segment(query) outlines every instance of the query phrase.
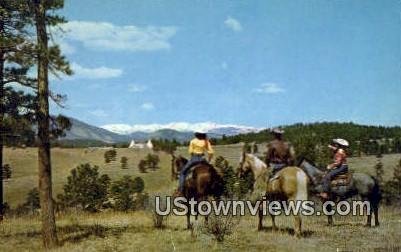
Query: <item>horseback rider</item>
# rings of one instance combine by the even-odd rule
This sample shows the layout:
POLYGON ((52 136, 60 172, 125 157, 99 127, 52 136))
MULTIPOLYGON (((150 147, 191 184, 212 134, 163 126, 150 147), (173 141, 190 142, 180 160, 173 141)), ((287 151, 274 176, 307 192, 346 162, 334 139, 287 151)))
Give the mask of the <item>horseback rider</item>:
POLYGON ((274 137, 272 141, 267 144, 267 148, 266 163, 268 165, 272 168, 272 172, 271 176, 272 176, 285 167, 293 165, 295 161, 295 153, 293 148, 290 143, 283 140, 284 130, 277 128, 270 130, 274 137))
POLYGON ((330 189, 331 180, 335 177, 340 174, 347 174, 348 170, 347 159, 347 155, 345 149, 350 146, 349 145, 348 141, 343 139, 333 139, 331 144, 328 146, 333 152, 334 158, 334 162, 328 165, 327 167, 328 173, 324 176, 323 181, 323 189, 320 195, 323 198, 328 198, 328 193, 330 189))
POLYGON ((203 132, 195 132, 195 138, 190 141, 189 147, 188 151, 191 156, 190 160, 189 160, 181 170, 179 178, 179 186, 178 193, 183 193, 183 189, 185 180, 185 178, 189 170, 195 163, 202 162, 206 161, 204 157, 206 152, 208 155, 208 162, 210 162, 213 156, 214 151, 210 142, 207 137, 207 134, 203 132))

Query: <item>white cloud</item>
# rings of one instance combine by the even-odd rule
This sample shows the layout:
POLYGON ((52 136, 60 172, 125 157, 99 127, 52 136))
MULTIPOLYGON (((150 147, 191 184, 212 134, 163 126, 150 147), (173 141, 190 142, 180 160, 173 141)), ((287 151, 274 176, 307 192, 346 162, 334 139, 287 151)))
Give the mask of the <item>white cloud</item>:
POLYGON ((224 23, 228 28, 234 30, 232 31, 238 32, 242 31, 243 28, 242 27, 241 23, 237 20, 231 17, 228 17, 224 22, 224 23))
POLYGON ((84 67, 80 65, 77 63, 71 63, 71 67, 74 73, 72 77, 70 78, 75 79, 102 79, 113 78, 121 76, 123 72, 121 69, 105 67, 105 66, 98 67, 94 68, 90 68, 84 67))
POLYGON ((140 27, 132 25, 122 26, 115 25, 111 23, 105 22, 75 21, 71 21, 61 26, 67 33, 65 36, 66 39, 80 42, 87 48, 92 49, 105 50, 138 51, 152 51, 166 49, 170 49, 171 47, 169 40, 176 34, 177 28, 173 26, 154 26, 140 27))
POLYGON ((145 104, 144 102, 141 106, 142 109, 147 110, 153 110, 155 108, 153 104, 154 103, 147 102, 145 104))
POLYGON ((128 87, 128 92, 135 93, 137 93, 145 91, 147 87, 142 85, 136 84, 129 84, 128 87))
POLYGON ((111 124, 102 126, 102 128, 106 129, 113 132, 121 134, 128 134, 139 131, 146 132, 152 132, 163 129, 171 129, 183 132, 193 132, 198 131, 209 132, 219 128, 235 128, 239 130, 239 132, 245 133, 250 132, 256 132, 262 129, 258 128, 240 125, 230 124, 219 124, 212 122, 201 122, 197 123, 179 122, 172 122, 165 124, 138 124, 134 125, 120 124, 111 124))
POLYGON ((262 83, 259 88, 255 88, 254 91, 260 93, 272 94, 277 93, 281 93, 286 91, 276 83, 262 83))
POLYGON ((96 110, 89 111, 89 113, 95 116, 100 117, 107 117, 108 115, 104 110, 100 109, 94 109, 96 110))

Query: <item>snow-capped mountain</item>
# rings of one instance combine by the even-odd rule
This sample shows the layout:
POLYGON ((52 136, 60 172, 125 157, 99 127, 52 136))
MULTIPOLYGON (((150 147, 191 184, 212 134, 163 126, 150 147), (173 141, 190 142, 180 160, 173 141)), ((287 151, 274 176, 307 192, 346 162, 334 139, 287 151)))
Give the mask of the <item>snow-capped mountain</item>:
POLYGON ((184 122, 178 122, 166 124, 133 125, 133 126, 122 124, 113 124, 97 127, 78 120, 73 118, 70 118, 72 125, 71 129, 67 131, 64 140, 94 140, 109 143, 117 143, 126 142, 134 139, 138 141, 143 141, 149 139, 175 139, 179 141, 187 141, 191 139, 195 131, 200 131, 207 132, 209 136, 218 138, 224 135, 230 136, 239 134, 259 131, 260 129, 252 127, 237 125, 219 124, 210 122, 196 123, 193 124, 184 122))
POLYGON ((247 126, 230 124, 219 124, 212 122, 189 123, 185 122, 171 122, 173 123, 161 124, 139 124, 135 125, 119 124, 113 124, 105 125, 100 128, 102 128, 115 133, 125 135, 129 135, 138 132, 152 133, 161 130, 168 129, 177 131, 182 132, 194 132, 198 131, 216 134, 217 135, 234 135, 243 133, 256 132, 262 129, 247 126))

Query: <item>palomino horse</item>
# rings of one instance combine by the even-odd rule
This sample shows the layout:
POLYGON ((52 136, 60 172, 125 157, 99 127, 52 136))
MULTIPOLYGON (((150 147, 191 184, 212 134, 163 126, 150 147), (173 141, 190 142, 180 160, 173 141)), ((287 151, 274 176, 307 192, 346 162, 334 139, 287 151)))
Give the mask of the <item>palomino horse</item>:
MULTIPOLYGON (((222 195, 224 187, 222 177, 218 173, 214 167, 205 161, 195 164, 191 169, 190 174, 187 175, 184 185, 184 196, 188 201, 193 198, 197 202, 207 200, 209 196, 216 198, 218 198, 222 195)), ((184 165, 189 161, 183 157, 180 156, 175 159, 175 165, 177 170, 181 170, 184 165)), ((190 229, 191 228, 190 217, 190 210, 187 213, 187 228, 190 229)), ((207 216, 205 216, 205 221, 207 221, 207 216)), ((195 218, 197 219, 197 215, 195 218)))
MULTIPOLYGON (((273 201, 286 202, 294 201, 295 205, 298 202, 304 201, 308 199, 308 178, 304 171, 297 167, 286 167, 276 173, 272 179, 267 182, 266 193, 266 200, 273 201)), ((256 171, 260 170, 254 165, 259 163, 259 164, 264 162, 252 154, 244 154, 243 157, 247 160, 258 160, 256 161, 249 161, 241 162, 239 170, 246 172, 247 169, 251 169, 252 171, 256 171)), ((294 214, 294 230, 297 237, 301 236, 302 229, 301 210, 294 214)), ((263 212, 261 208, 259 210, 259 219, 258 230, 263 230, 263 212)), ((276 229, 275 216, 271 213, 272 225, 274 231, 276 229)))
POLYGON ((267 165, 256 156, 255 155, 244 152, 243 152, 237 172, 238 177, 243 177, 247 172, 251 171, 254 177, 254 181, 253 190, 257 189, 256 188, 257 183, 260 182, 264 185, 266 184, 267 180, 267 165))
MULTIPOLYGON (((379 185, 376 179, 369 175, 364 173, 353 173, 352 178, 348 185, 334 186, 329 194, 329 200, 334 201, 344 200, 351 197, 359 195, 363 200, 367 200, 370 204, 370 211, 367 215, 367 221, 366 226, 370 227, 372 214, 376 215, 375 216, 375 226, 379 225, 378 215, 378 211, 379 205, 381 198, 381 194, 380 190, 379 185)), ((318 169, 312 162, 305 159, 302 159, 300 163, 300 167, 305 171, 310 179, 312 185, 310 188, 312 193, 318 193, 321 189, 321 185, 322 179, 325 174, 322 170, 318 169)), ((333 225, 333 219, 332 215, 328 215, 328 221, 329 225, 333 225)), ((331 211, 331 205, 328 205, 328 211, 331 211)))

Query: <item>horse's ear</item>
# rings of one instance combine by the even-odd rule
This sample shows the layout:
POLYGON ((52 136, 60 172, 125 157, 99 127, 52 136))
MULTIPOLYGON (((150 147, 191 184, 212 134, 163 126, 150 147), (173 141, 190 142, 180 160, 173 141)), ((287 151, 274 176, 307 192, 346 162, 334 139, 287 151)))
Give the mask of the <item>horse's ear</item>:
POLYGON ((242 159, 240 160, 245 161, 246 157, 246 153, 245 149, 243 149, 242 154, 242 159))

